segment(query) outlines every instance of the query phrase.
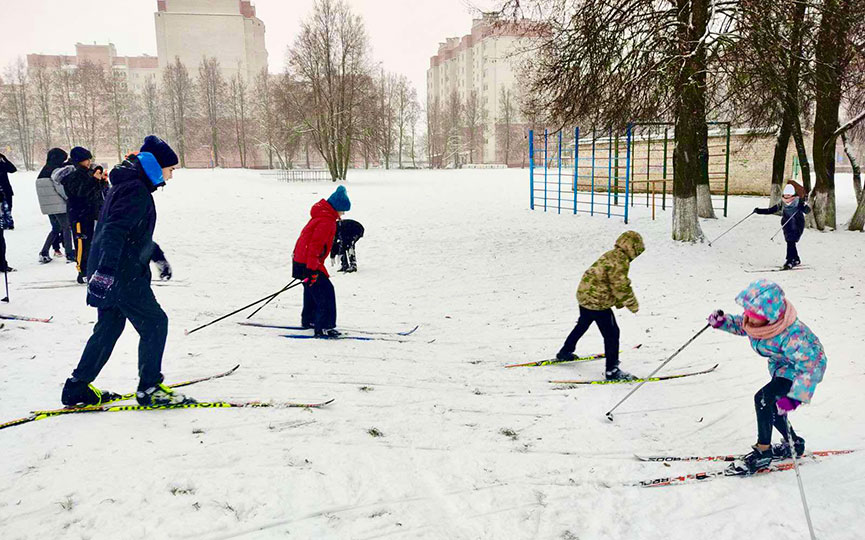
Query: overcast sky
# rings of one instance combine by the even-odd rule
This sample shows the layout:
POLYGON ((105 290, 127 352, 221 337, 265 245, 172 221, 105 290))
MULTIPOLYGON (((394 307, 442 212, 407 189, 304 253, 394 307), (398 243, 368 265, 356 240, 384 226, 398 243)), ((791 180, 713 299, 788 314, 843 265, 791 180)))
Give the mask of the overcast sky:
MULTIPOLYGON (((156 54, 154 18, 157 0, 0 0, 3 23, 0 33, 0 65, 4 68, 17 57, 32 53, 55 54, 74 54, 74 43, 115 43, 119 55, 156 54)), ((461 36, 470 32, 472 17, 477 15, 476 9, 489 9, 497 5, 497 0, 347 0, 353 9, 363 17, 370 38, 374 59, 381 62, 386 70, 407 75, 418 89, 419 97, 425 97, 426 70, 439 42, 450 36, 461 36)), ((266 25, 266 41, 271 72, 283 70, 286 48, 294 40, 301 22, 311 11, 314 0, 255 0, 258 16, 266 25)))

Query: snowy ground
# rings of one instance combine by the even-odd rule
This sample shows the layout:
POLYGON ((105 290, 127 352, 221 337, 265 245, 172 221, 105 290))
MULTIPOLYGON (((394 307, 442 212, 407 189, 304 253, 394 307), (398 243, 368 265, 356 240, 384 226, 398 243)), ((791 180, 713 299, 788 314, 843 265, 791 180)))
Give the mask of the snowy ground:
MULTIPOLYGON (((241 327, 234 318, 187 337, 182 332, 282 287, 290 278, 290 252, 311 204, 333 191, 330 183, 283 184, 253 171, 179 171, 169 187, 156 195, 160 217, 156 235, 174 268, 176 283, 155 289, 172 322, 164 368, 168 383, 242 366, 233 376, 188 388, 188 393, 201 400, 337 400, 325 410, 267 409, 196 410, 69 416, 12 427, 0 433, 0 526, 2 538, 441 538, 664 539, 805 538, 807 533, 793 472, 657 489, 624 487, 622 483, 720 467, 724 465, 640 463, 633 453, 715 454, 746 451, 755 439, 752 395, 768 378, 765 362, 751 352, 746 339, 708 331, 664 370, 671 373, 721 365, 713 374, 646 385, 608 422, 603 415, 630 388, 605 386, 556 391, 547 379, 601 377, 601 362, 542 368, 502 369, 503 364, 553 356, 578 313, 574 293, 583 270, 625 230, 621 220, 528 211, 527 171, 474 171, 352 172, 348 187, 354 207, 349 216, 364 223, 368 235, 358 243, 359 273, 335 276, 340 326, 400 330, 421 324, 410 343, 287 341, 275 330, 241 327)), ((801 468, 820 539, 859 539, 865 522, 865 434, 860 417, 863 379, 861 325, 865 271, 862 234, 806 232, 799 251, 810 270, 772 274, 826 347, 830 365, 812 404, 793 414, 793 421, 812 449, 860 449, 801 468)), ((644 235, 648 251, 632 265, 631 277, 643 310, 618 313, 625 348, 623 368, 645 375, 701 328, 711 309, 737 310, 732 298, 757 274, 743 271, 783 263, 784 243, 768 239, 779 227, 778 217, 754 216, 712 247, 669 241, 669 214, 654 222, 639 207, 630 226, 644 235)), ((0 334, 0 420, 19 418, 33 408, 58 407, 61 388, 90 334, 96 311, 84 306, 84 288, 39 289, 40 282, 74 278, 74 269, 58 261, 41 267, 35 260, 49 221, 38 213, 31 173, 14 174, 16 231, 7 233, 10 263, 20 271, 11 275, 12 303, 0 312, 55 317, 51 324, 7 322, 0 334)), ((129 327, 97 384, 121 392, 135 388, 137 335, 129 327)), ((297 324, 301 294, 287 294, 258 315, 260 321, 297 324)), ((703 223, 711 239, 765 199, 732 199, 730 218, 703 223)), ((849 176, 839 177, 839 217, 847 221, 853 210, 849 176)), ((581 354, 602 351, 600 335, 592 328, 578 349, 581 354)))

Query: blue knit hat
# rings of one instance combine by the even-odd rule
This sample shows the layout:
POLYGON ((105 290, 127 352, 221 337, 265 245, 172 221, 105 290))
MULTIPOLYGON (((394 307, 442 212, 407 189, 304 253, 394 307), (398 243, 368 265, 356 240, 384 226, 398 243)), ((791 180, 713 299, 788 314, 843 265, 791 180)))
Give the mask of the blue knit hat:
POLYGON ((73 163, 80 163, 93 157, 90 151, 85 148, 76 146, 71 149, 69 156, 73 163))
POLYGON ((340 185, 332 195, 326 201, 338 212, 346 212, 350 210, 351 204, 344 186, 340 185))
POLYGON ((165 168, 177 165, 179 160, 175 152, 165 141, 154 135, 148 135, 145 139, 140 151, 149 153, 153 155, 159 164, 161 168, 165 168))

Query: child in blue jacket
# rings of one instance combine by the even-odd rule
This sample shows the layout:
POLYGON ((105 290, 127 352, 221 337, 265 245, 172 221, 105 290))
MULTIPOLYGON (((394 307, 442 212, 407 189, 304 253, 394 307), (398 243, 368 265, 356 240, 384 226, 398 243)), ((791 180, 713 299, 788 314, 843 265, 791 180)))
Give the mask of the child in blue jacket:
POLYGON ((826 365, 826 357, 820 341, 807 326, 798 319, 796 310, 785 297, 782 289, 775 283, 762 279, 752 283, 736 297, 736 302, 744 308, 744 315, 726 315, 719 311, 712 313, 707 320, 711 326, 739 336, 748 336, 755 352, 768 359, 771 381, 760 389, 754 396, 758 430, 757 444, 753 445, 753 451, 745 456, 741 465, 737 463, 732 466, 737 472, 753 473, 769 465, 773 459, 791 458, 792 450, 786 442, 792 438, 796 453, 800 456, 804 453, 804 440, 791 430, 788 438, 786 414, 802 404, 810 401, 817 385, 822 380, 826 365), (785 442, 771 446, 772 426, 783 436, 785 442))

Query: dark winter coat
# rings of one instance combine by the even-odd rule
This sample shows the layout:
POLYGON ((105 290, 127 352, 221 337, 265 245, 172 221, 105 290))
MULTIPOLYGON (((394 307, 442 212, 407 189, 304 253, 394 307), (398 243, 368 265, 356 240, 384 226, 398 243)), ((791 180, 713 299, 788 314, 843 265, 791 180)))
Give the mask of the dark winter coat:
POLYGON ((87 273, 89 277, 97 271, 115 276, 115 284, 102 302, 88 294, 87 304, 99 307, 109 307, 115 304, 119 296, 135 290, 142 285, 149 287, 151 276, 149 261, 160 261, 165 259, 163 252, 153 240, 153 233, 156 225, 157 215, 152 193, 156 189, 146 176, 137 158, 131 156, 112 170, 109 177, 112 186, 99 217, 89 257, 87 273))
POLYGON ((15 195, 8 177, 8 174, 15 173, 18 169, 0 152, 0 201, 4 201, 7 202, 10 208, 12 207, 12 197, 15 195))
POLYGON ((793 204, 787 205, 782 202, 766 209, 755 209, 755 213, 764 215, 769 214, 773 214, 783 209, 781 216, 785 241, 794 243, 800 240, 804 230, 805 224, 805 214, 811 213, 811 209, 807 204, 804 199, 798 198, 793 204))
POLYGON ((335 235, 331 253, 331 257, 336 257, 349 247, 354 245, 364 234, 364 227, 357 221, 349 219, 341 219, 337 224, 337 229, 335 235))
POLYGON ((67 206, 70 223, 92 221, 96 220, 100 200, 102 196, 99 183, 89 174, 89 170, 77 164, 70 164, 62 169, 56 171, 64 188, 67 198, 67 206))
POLYGON ((319 272, 329 277, 324 262, 331 250, 336 232, 339 214, 326 200, 322 199, 312 207, 310 212, 311 218, 302 231, 296 243, 293 254, 293 278, 304 279, 300 274, 305 268, 306 272, 319 272))

